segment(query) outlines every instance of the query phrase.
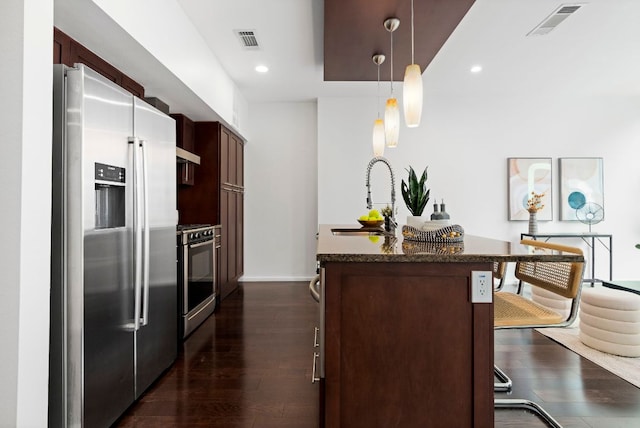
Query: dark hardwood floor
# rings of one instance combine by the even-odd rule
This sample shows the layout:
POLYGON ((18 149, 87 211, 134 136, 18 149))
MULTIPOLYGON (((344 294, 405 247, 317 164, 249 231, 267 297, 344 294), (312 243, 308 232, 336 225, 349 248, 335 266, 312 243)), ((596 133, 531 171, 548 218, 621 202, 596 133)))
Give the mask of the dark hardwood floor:
MULTIPOLYGON (((318 419, 318 385, 311 383, 313 329, 317 322, 317 306, 309 295, 307 283, 243 283, 239 290, 224 301, 218 311, 187 339, 175 365, 147 391, 114 426, 121 427, 222 427, 228 428, 316 427, 318 419)), ((566 428, 627 428, 640 426, 640 389, 623 380, 540 334, 529 330, 496 331, 495 362, 512 377, 514 384, 513 394, 497 396, 532 399, 542 405, 566 428)), ((495 417, 496 427, 544 427, 543 423, 535 416, 522 410, 498 410, 495 417)))

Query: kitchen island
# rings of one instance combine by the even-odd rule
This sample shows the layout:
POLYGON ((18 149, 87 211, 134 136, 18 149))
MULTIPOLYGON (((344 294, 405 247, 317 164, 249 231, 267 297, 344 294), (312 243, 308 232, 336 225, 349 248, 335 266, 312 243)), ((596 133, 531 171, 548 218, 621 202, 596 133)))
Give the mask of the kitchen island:
POLYGON ((531 253, 523 245, 468 235, 459 243, 429 243, 404 240, 399 229, 393 234, 362 230, 355 226, 320 225, 316 255, 320 266, 319 359, 315 374, 320 380, 320 427, 493 427, 493 307, 491 303, 472 303, 471 298, 471 275, 475 270, 490 275, 494 261, 538 260, 561 261, 583 260, 581 256, 565 254, 531 253))

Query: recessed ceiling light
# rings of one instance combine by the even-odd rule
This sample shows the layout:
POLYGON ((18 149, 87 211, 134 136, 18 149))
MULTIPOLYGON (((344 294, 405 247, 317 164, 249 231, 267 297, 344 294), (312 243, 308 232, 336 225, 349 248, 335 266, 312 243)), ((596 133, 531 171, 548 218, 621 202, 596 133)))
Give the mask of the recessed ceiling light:
POLYGON ((263 65, 259 65, 255 67, 255 70, 260 73, 265 73, 269 71, 269 68, 267 66, 263 65))
POLYGON ((473 73, 478 73, 482 71, 482 66, 480 65, 475 65, 471 67, 470 70, 473 73))

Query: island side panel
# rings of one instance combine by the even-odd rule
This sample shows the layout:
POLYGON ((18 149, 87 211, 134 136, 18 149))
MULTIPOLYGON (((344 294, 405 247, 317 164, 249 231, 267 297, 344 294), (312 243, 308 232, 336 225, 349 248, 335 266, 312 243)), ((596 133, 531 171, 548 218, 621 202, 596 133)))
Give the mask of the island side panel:
MULTIPOLYGON (((474 407, 474 427, 494 427, 494 409, 493 405, 494 399, 494 327, 494 311, 493 304, 478 303, 473 305, 474 327, 473 339, 474 341, 474 354, 473 358, 474 370, 474 395, 473 399, 474 407), (486 325, 489 324, 490 328, 486 325)), ((470 270, 486 270, 486 268, 479 269, 474 267, 470 270)), ((469 277, 469 284, 472 282, 469 277)))
POLYGON ((491 265, 484 263, 326 263, 326 270, 325 403, 324 414, 327 427, 378 426, 493 427, 493 317, 492 304, 470 304, 470 271, 475 270, 491 270, 491 265))

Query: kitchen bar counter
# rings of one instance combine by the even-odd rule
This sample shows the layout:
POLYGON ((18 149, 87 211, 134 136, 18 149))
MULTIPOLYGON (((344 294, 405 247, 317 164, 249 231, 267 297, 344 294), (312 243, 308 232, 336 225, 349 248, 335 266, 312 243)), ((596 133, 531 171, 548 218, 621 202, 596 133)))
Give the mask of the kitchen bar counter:
MULTIPOLYGON (((403 240, 400 227, 395 235, 369 235, 353 225, 320 225, 318 234, 317 259, 320 264, 319 347, 313 373, 320 381, 320 426, 333 428, 361 426, 398 427, 494 427, 493 390, 493 304, 471 302, 471 273, 479 271, 490 278, 494 261, 540 260, 557 261, 583 260, 581 256, 544 252, 529 253, 528 248, 519 244, 466 235, 463 242, 452 244, 431 244, 403 240), (340 235, 332 233, 336 229, 351 229, 340 235)), ((489 281, 487 293, 492 296, 493 284, 489 281)))
POLYGON ((470 235, 465 235, 463 242, 446 244, 440 243, 429 243, 404 240, 401 231, 401 226, 396 229, 395 234, 375 235, 336 235, 331 230, 370 230, 375 233, 383 229, 368 229, 362 228, 358 225, 319 225, 319 231, 317 249, 317 259, 321 265, 327 262, 478 262, 490 262, 499 261, 510 262, 535 260, 540 261, 571 261, 582 260, 582 256, 573 254, 552 252, 548 250, 532 253, 528 248, 517 243, 513 244, 509 242, 470 235))

